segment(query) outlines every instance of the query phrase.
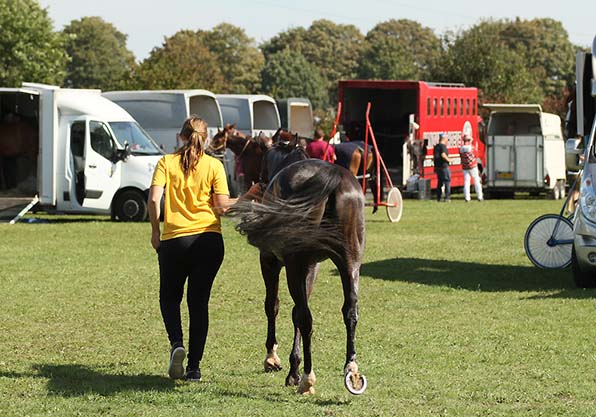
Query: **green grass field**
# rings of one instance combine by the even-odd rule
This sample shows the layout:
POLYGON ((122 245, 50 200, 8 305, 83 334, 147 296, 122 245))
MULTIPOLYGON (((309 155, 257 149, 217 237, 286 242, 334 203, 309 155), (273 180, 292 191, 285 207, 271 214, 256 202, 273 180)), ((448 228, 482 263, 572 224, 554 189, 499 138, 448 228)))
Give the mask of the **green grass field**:
POLYGON ((346 337, 340 311, 342 298, 338 274, 328 261, 323 264, 310 302, 314 319, 313 356, 317 394, 303 398, 284 385, 292 332, 290 299, 283 277, 278 339, 285 369, 275 374, 262 373, 266 324, 263 308, 264 288, 259 272, 257 252, 225 221, 226 258, 215 283, 210 306, 210 331, 203 363, 203 383, 172 382, 166 375, 169 348, 158 307, 158 266, 150 242, 150 224, 113 223, 102 217, 44 216, 50 223, 0 225, 0 416, 92 416, 457 416, 596 416, 596 327, 594 321, 596 291, 575 289, 569 270, 544 271, 533 267, 524 254, 523 239, 527 225, 540 214, 559 211, 561 202, 534 199, 441 204, 431 201, 405 200, 402 222, 390 224, 382 212, 372 216, 367 207, 367 246, 360 290, 360 316, 356 341, 360 370, 368 377, 368 389, 363 396, 353 397, 343 387, 342 373, 346 337))

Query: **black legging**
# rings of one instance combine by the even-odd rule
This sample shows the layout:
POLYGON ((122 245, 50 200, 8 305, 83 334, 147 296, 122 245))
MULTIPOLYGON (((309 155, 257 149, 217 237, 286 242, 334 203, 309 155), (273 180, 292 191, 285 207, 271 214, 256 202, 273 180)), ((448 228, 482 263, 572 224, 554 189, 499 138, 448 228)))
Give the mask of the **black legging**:
POLYGON ((171 344, 183 342, 183 335, 181 323, 180 306, 182 300, 185 282, 188 276, 187 300, 189 316, 188 368, 193 369, 197 367, 202 358, 208 330, 208 303, 213 282, 224 258, 224 245, 221 233, 205 233, 162 241, 158 253, 160 272, 160 309, 169 339, 171 344))

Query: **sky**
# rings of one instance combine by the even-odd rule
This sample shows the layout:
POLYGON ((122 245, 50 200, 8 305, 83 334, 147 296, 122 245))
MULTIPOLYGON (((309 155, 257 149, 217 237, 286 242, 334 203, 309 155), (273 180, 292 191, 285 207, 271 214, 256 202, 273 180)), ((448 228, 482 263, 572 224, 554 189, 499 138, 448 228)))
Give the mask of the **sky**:
POLYGON ((164 39, 182 29, 209 30, 219 23, 226 22, 244 29, 246 34, 259 44, 288 29, 295 27, 307 28, 315 20, 324 18, 339 24, 353 24, 364 34, 379 23, 391 19, 410 19, 434 30, 435 34, 440 35, 448 31, 464 30, 484 19, 517 18, 527 19, 548 17, 562 22, 572 43, 588 48, 596 34, 596 6, 593 0, 500 0, 496 1, 440 0, 391 1, 387 0, 302 0, 298 2, 294 0, 181 0, 156 1, 132 0, 38 0, 42 7, 47 8, 56 30, 60 30, 71 21, 86 16, 99 16, 111 23, 120 31, 128 35, 127 45, 139 62, 147 57, 153 48, 161 46, 164 39))

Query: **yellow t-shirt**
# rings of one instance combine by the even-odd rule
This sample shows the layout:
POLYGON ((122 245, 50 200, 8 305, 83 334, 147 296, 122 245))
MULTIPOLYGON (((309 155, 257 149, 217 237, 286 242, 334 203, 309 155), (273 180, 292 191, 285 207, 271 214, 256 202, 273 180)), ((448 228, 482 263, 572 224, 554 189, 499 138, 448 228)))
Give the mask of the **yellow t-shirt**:
POLYGON ((212 208, 212 194, 229 194, 225 173, 223 165, 219 160, 205 154, 201 156, 195 168, 187 178, 185 176, 180 163, 180 154, 169 154, 161 158, 156 167, 151 184, 165 187, 164 210, 164 228, 162 234, 162 240, 206 232, 216 232, 221 233, 221 225, 219 217, 212 208))

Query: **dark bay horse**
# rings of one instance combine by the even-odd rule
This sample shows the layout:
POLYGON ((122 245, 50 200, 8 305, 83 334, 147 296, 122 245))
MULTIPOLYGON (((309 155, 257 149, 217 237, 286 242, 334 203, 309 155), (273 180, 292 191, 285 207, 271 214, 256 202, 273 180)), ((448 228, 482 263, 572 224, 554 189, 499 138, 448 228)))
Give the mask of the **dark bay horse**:
POLYGON ((359 184, 352 174, 344 168, 316 159, 307 159, 288 164, 287 160, 281 163, 284 167, 271 178, 262 195, 245 195, 227 213, 240 219, 236 227, 240 233, 246 235, 249 243, 259 249, 261 269, 266 288, 265 309, 268 321, 266 345, 267 353, 264 365, 266 371, 281 371, 281 362, 277 354, 276 319, 279 308, 278 292, 280 270, 285 266, 288 286, 294 305, 292 312, 294 327, 294 340, 289 360, 290 366, 285 385, 298 385, 298 392, 304 394, 314 393, 315 376, 311 356, 312 317, 308 302, 320 261, 330 258, 340 272, 344 299, 342 310, 346 331, 346 355, 344 367, 344 382, 350 393, 361 394, 366 388, 366 379, 358 372, 354 342, 356 325, 358 320, 358 300, 359 276, 365 242, 364 197, 359 184), (301 336, 304 356, 303 376, 299 374, 301 336))
POLYGON ((235 129, 235 125, 228 124, 213 137, 207 150, 209 154, 214 155, 225 152, 225 148, 229 148, 234 154, 236 159, 236 170, 235 177, 242 177, 242 192, 246 192, 252 185, 259 182, 261 173, 263 156, 271 146, 272 139, 264 135, 260 135, 255 138, 243 134, 235 129))

